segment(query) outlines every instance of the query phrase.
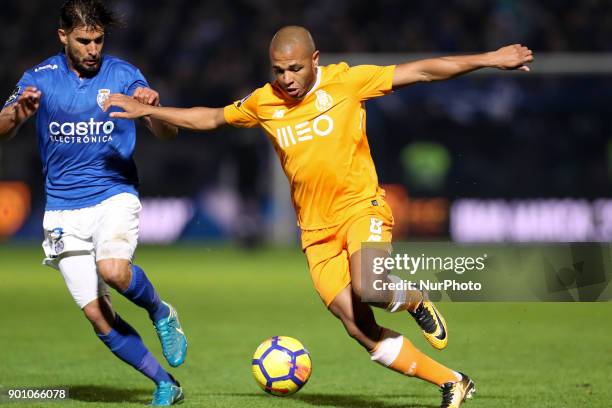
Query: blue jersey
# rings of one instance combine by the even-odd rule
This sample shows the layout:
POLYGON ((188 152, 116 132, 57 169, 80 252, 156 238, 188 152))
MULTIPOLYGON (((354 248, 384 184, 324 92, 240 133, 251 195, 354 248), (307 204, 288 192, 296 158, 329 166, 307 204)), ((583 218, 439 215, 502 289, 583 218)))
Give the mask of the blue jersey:
POLYGON ((81 79, 68 66, 65 54, 61 53, 46 60, 32 69, 25 72, 5 106, 14 102, 27 86, 34 86, 42 92, 40 107, 37 112, 36 125, 40 154, 45 178, 46 210, 78 209, 95 205, 114 195, 125 192, 137 195, 138 178, 133 156, 135 144, 135 125, 133 120, 110 118, 109 113, 102 110, 103 103, 111 93, 133 94, 137 87, 148 87, 146 80, 138 69, 123 60, 107 55, 102 56, 100 70, 94 77, 81 79))

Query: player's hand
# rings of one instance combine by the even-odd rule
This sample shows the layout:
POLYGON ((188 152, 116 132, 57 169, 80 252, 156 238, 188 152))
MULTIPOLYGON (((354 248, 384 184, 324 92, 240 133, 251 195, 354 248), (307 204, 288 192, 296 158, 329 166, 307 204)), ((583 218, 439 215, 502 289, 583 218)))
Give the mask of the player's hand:
POLYGON ((134 119, 146 116, 149 114, 146 110, 148 106, 131 97, 121 94, 113 94, 105 101, 103 110, 106 112, 112 107, 117 107, 123 109, 124 112, 111 112, 109 117, 115 118, 134 119))
POLYGON ((491 53, 492 60, 491 62, 491 66, 504 70, 518 70, 528 72, 530 71, 529 67, 525 64, 531 63, 534 59, 533 53, 529 48, 519 44, 515 44, 513 45, 505 46, 491 53))
POLYGON ((41 98, 42 94, 40 90, 35 87, 30 87, 25 87, 25 89, 16 102, 12 105, 14 110, 15 121, 18 125, 22 123, 35 114, 40 105, 41 98))
POLYGON ((140 103, 152 106, 159 106, 160 100, 159 93, 152 89, 144 87, 138 87, 133 94, 133 98, 140 102, 140 103))

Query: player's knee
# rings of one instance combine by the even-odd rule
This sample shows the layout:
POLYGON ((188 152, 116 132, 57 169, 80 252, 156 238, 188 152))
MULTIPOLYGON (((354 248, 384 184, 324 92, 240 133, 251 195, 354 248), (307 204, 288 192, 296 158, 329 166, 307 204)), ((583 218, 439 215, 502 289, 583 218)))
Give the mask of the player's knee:
POLYGON ((98 264, 98 272, 102 278, 107 284, 116 289, 121 291, 125 290, 129 286, 130 274, 128 267, 123 262, 101 261, 98 264))

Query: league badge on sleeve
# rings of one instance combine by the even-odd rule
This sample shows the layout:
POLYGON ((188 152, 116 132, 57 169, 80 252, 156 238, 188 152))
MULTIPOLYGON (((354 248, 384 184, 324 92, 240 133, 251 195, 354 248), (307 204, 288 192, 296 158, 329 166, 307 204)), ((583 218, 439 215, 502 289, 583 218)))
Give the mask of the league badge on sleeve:
POLYGON ((102 108, 103 110, 103 106, 106 100, 110 97, 111 91, 110 89, 100 89, 98 90, 97 99, 97 103, 101 110, 102 108))
POLYGON ((20 86, 16 86, 16 87, 5 103, 5 105, 8 105, 14 103, 17 99, 20 94, 21 88, 20 86))

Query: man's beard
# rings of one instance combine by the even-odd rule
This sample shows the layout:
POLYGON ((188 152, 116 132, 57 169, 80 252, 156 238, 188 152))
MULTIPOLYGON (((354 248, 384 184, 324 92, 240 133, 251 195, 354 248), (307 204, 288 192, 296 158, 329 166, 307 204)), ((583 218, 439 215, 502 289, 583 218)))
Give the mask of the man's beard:
POLYGON ((95 76, 99 72, 101 65, 101 60, 99 56, 96 65, 91 67, 85 65, 81 63, 78 59, 71 55, 70 56, 73 67, 77 70, 81 77, 90 78, 95 76))

